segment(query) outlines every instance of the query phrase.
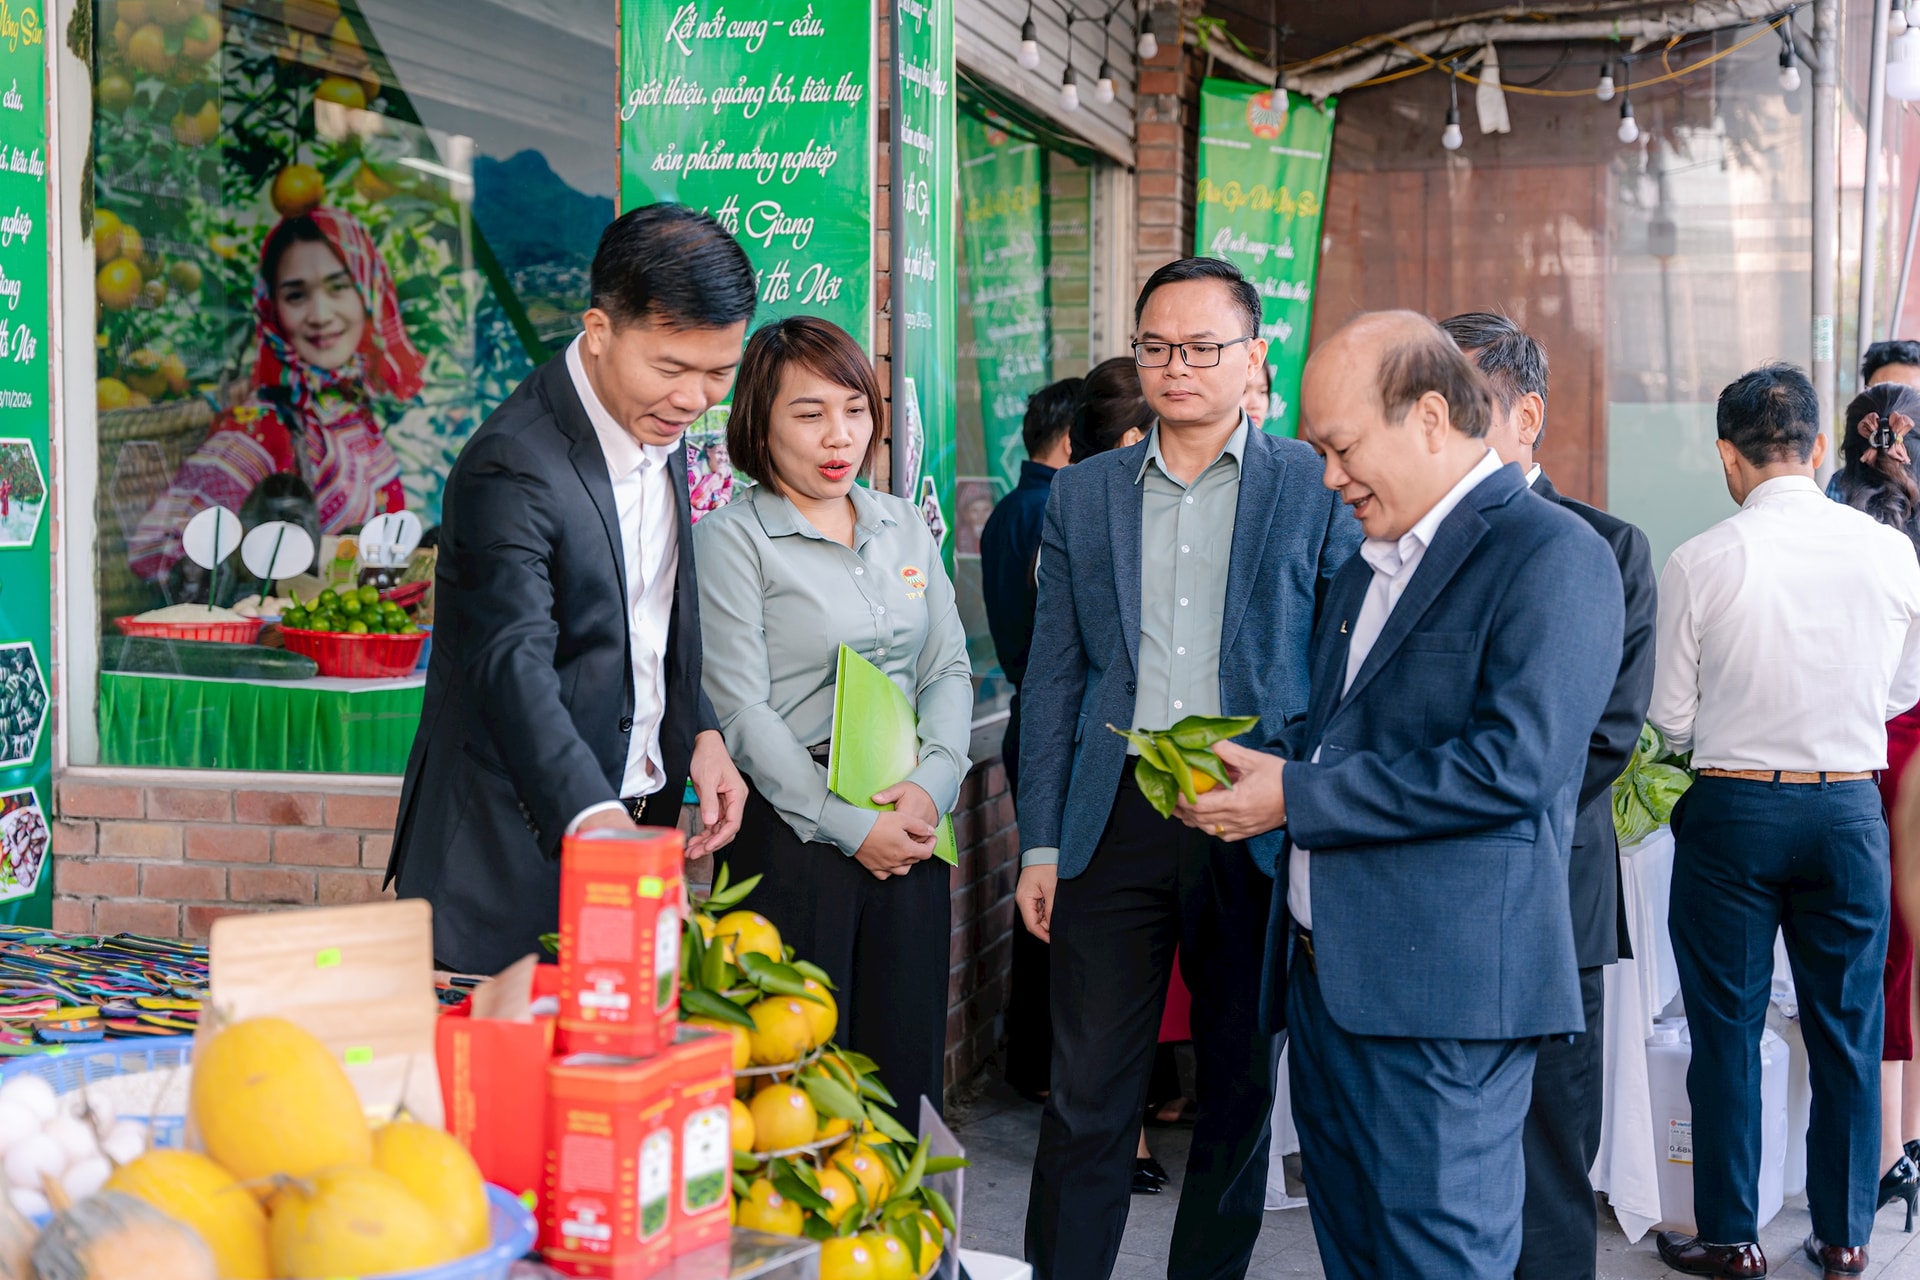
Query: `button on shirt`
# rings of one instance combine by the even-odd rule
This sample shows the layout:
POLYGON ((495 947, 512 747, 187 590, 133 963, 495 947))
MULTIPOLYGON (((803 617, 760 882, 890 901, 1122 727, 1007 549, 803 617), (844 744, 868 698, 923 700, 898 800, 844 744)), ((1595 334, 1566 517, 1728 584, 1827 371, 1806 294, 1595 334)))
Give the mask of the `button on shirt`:
POLYGON ((1141 620, 1133 728, 1146 731, 1164 730, 1189 715, 1221 715, 1219 675, 1220 647, 1243 456, 1249 428, 1244 417, 1218 456, 1189 485, 1171 474, 1161 456, 1159 428, 1154 429, 1136 481, 1142 487, 1141 567, 1141 620))
MULTIPOLYGON (((1476 488, 1503 466, 1494 450, 1488 449, 1480 461, 1405 534, 1396 540, 1366 538, 1358 553, 1373 568, 1373 576, 1350 631, 1349 650, 1342 688, 1343 696, 1363 667, 1394 608, 1413 579, 1426 552, 1447 516, 1476 488)), ((1287 902, 1291 914, 1300 929, 1312 929, 1310 898, 1310 851, 1297 845, 1289 853, 1287 902)), ((1316 748, 1313 759, 1317 761, 1321 752, 1316 748)))
POLYGON ((1660 580, 1655 681, 1648 718, 1676 751, 1691 748, 1695 768, 1848 772, 1886 768, 1886 722, 1920 702, 1920 563, 1907 536, 1827 497, 1810 477, 1790 476, 1768 480, 1750 492, 1740 511, 1682 545, 1669 560, 1660 580))
MULTIPOLYGON (((620 794, 627 798, 651 795, 666 785, 659 735, 665 708, 665 658, 677 576, 679 520, 672 491, 671 462, 683 455, 681 444, 643 446, 612 418, 589 383, 576 338, 566 352, 567 369, 606 459, 618 519, 625 572, 629 654, 633 672, 634 701, 627 757, 620 794)), ((591 813, 623 807, 613 801, 586 809, 569 824, 569 832, 591 813)))
POLYGON ((917 709, 919 762, 906 779, 922 787, 942 814, 952 812, 966 771, 974 699, 965 630, 937 546, 916 508, 901 499, 854 486, 855 532, 852 549, 824 536, 784 496, 758 485, 729 506, 704 516, 695 531, 703 638, 703 681, 736 764, 802 840, 831 842, 849 856, 864 842, 878 815, 829 793, 825 769, 808 751, 831 738, 838 647, 845 642, 890 677, 917 709))

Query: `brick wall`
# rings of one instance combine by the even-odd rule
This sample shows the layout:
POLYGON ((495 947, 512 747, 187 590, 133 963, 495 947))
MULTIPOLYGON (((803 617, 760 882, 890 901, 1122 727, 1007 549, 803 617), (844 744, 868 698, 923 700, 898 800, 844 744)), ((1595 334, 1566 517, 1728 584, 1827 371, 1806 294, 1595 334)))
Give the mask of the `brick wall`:
POLYGON ((995 1051, 1003 1033, 1003 1014, 1010 991, 1011 931, 1020 927, 1014 895, 1019 871, 1019 848, 1012 797, 997 754, 974 768, 963 785, 954 820, 959 863, 951 872, 952 914, 945 1078, 948 1089, 971 1078, 995 1051))
POLYGON ((379 898, 397 813, 398 779, 391 787, 362 790, 279 791, 236 789, 229 785, 133 785, 64 779, 57 785, 53 842, 53 928, 66 931, 133 932, 159 936, 203 938, 217 917, 243 912, 363 902, 379 898))
POLYGON ((1198 67, 1179 37, 1181 8, 1176 0, 1150 0, 1160 47, 1156 58, 1141 65, 1136 107, 1135 245, 1135 290, 1159 267, 1191 252, 1194 229, 1193 191, 1197 170, 1198 67))

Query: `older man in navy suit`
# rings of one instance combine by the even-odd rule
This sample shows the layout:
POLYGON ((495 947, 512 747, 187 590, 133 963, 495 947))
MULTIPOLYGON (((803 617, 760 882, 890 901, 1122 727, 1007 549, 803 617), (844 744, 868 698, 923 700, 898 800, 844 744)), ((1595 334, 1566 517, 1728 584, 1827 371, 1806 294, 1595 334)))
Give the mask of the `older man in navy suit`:
POLYGON ((1619 667, 1624 612, 1620 575, 1608 545, 1575 515, 1530 493, 1523 476, 1485 444, 1492 404, 1486 383, 1450 338, 1425 317, 1401 311, 1360 316, 1312 356, 1303 382, 1304 437, 1325 461, 1324 480, 1359 516, 1367 541, 1334 582, 1313 639, 1311 706, 1282 760, 1229 743, 1217 747, 1236 783, 1180 810, 1191 825, 1269 856, 1271 832, 1284 823, 1291 841, 1269 940, 1270 1007, 1283 999, 1293 1052, 1291 1087, 1315 1232, 1329 1277, 1512 1277, 1520 1254, 1524 1181, 1522 1139, 1538 1039, 1582 1030, 1583 1010, 1568 900, 1568 856, 1586 751, 1619 667))
MULTIPOLYGON (((1240 408, 1249 378, 1265 356, 1259 294, 1228 262, 1198 257, 1166 265, 1149 279, 1136 305, 1135 361, 1157 424, 1145 442, 1078 463, 1056 476, 1043 530, 1035 633, 1022 689, 1021 874, 1017 895, 1028 929, 1049 942, 1055 1050, 1028 1211, 1027 1256, 1041 1280, 1106 1280, 1126 1223, 1135 1148, 1175 946, 1191 996, 1200 1104, 1169 1255, 1169 1276, 1211 1280, 1244 1275, 1261 1225, 1276 1048, 1257 1018, 1262 946, 1273 882, 1246 852, 1159 816, 1138 790, 1124 740, 1106 726, 1161 730, 1190 715, 1258 715, 1247 742, 1268 749, 1307 708, 1307 645, 1323 589, 1360 540, 1355 522, 1320 484, 1307 447, 1251 430, 1240 408)), ((1267 840, 1269 870, 1280 837, 1267 840)))

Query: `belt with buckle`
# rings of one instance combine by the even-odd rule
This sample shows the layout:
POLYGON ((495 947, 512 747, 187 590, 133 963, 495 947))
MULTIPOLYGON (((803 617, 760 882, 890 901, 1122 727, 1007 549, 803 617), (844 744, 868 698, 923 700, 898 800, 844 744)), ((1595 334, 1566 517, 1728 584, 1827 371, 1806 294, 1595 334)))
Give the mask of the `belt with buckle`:
POLYGON ((1808 784, 1867 780, 1875 776, 1869 771, 1805 771, 1783 770, 1738 770, 1714 768, 1703 768, 1697 771, 1700 776, 1773 783, 1808 784))
POLYGON ((1317 964, 1311 930, 1303 928, 1297 928, 1295 933, 1296 945, 1296 954, 1302 954, 1310 972, 1317 973, 1317 964))

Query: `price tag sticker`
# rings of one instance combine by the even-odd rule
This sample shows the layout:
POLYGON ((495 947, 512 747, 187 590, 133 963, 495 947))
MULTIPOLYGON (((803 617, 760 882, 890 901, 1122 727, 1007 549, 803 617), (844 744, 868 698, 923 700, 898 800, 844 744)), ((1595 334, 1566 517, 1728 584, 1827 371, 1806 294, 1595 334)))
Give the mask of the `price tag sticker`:
POLYGON ((316 953, 315 960, 315 968, 320 969, 336 967, 342 963, 341 951, 337 948, 326 948, 316 953))
POLYGON ((369 1065, 373 1059, 373 1052, 370 1047, 362 1046, 354 1046, 346 1049, 343 1056, 345 1064, 349 1066, 369 1065))

